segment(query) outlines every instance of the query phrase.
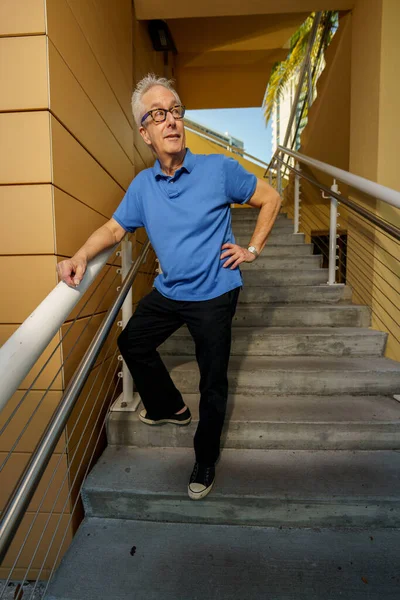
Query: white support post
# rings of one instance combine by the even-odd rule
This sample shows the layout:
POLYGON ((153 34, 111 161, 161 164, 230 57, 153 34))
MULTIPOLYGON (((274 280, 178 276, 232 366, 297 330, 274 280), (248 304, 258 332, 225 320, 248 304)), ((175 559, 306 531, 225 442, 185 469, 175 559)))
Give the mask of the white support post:
MULTIPOLYGON (((297 174, 295 174, 294 187, 294 232, 295 234, 299 233, 300 199, 300 176, 297 174)), ((298 162, 296 162, 295 167, 298 170, 300 170, 298 162)))
MULTIPOLYGON (((118 397, 111 410, 118 410, 122 409, 131 411, 135 411, 141 400, 133 401, 133 380, 125 361, 122 361, 122 371, 117 375, 122 378, 123 393, 118 397)), ((120 253, 122 266, 121 271, 122 281, 125 279, 133 263, 132 256, 132 243, 126 237, 121 244, 121 251, 120 253)), ((130 289, 122 306, 122 320, 118 324, 124 329, 133 313, 133 306, 132 289, 130 289)), ((121 356, 118 360, 122 360, 121 356)))
MULTIPOLYGON (((328 285, 335 285, 336 281, 336 271, 338 268, 336 264, 337 258, 336 252, 337 248, 337 218, 338 214, 337 210, 338 206, 338 202, 337 199, 331 196, 330 199, 330 223, 329 246, 329 266, 328 285)), ((339 193, 338 184, 337 186, 336 181, 334 178, 334 182, 330 189, 335 193, 339 193)))

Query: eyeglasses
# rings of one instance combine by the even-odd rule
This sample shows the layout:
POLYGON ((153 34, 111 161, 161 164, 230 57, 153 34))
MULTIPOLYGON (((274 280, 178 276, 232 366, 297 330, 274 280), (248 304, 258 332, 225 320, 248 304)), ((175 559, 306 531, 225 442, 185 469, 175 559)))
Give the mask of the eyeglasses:
POLYGON ((160 123, 165 121, 167 117, 167 113, 170 112, 174 118, 174 119, 179 120, 183 118, 185 113, 185 106, 181 105, 176 105, 169 109, 157 108, 149 111, 143 116, 141 120, 141 125, 150 115, 155 123, 160 123))

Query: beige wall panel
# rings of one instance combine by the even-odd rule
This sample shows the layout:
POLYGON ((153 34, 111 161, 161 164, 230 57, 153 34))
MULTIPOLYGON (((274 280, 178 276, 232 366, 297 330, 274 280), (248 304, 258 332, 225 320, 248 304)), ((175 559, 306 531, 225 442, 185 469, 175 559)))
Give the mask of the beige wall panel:
POLYGON ((50 89, 50 101, 51 111, 103 167, 124 189, 128 187, 133 177, 133 164, 125 153, 112 133, 52 43, 49 41, 50 89))
MULTIPOLYGON (((80 319, 75 322, 68 336, 65 336, 68 326, 67 324, 63 325, 62 332, 64 336, 63 343, 63 355, 65 361, 75 343, 77 343, 66 363, 64 369, 64 380, 66 385, 79 364, 79 363, 90 344, 94 336, 97 332, 106 313, 101 313, 94 316, 91 320, 88 318, 80 319)), ((120 329, 115 321, 112 327, 109 336, 98 357, 95 364, 99 364, 105 357, 111 355, 116 347, 116 339, 120 329)))
POLYGON ((379 129, 379 102, 381 39, 382 0, 358 0, 352 16, 351 99, 350 142, 350 161, 349 170, 353 173, 377 182, 378 141, 379 129))
MULTIPOLYGON (((66 514, 62 516, 55 514, 50 517, 49 523, 46 527, 48 517, 47 513, 41 512, 38 516, 19 560, 12 579, 18 580, 23 578, 36 579, 51 542, 54 532, 57 531, 53 545, 45 564, 45 568, 40 579, 48 578, 50 572, 53 565, 59 549, 62 543, 62 548, 57 564, 59 563, 68 546, 72 540, 72 530, 69 524, 70 515, 66 514), (29 565, 39 539, 45 527, 47 528, 46 529, 37 554, 33 562, 33 567, 30 571, 28 577, 26 577, 25 570, 29 565), (66 530, 68 532, 63 543, 63 537, 66 530)), ((24 541, 34 517, 34 513, 26 513, 17 532, 8 552, 5 557, 0 570, 0 577, 7 578, 9 571, 13 564, 19 552, 21 546, 24 541)))
POLYGON ((129 158, 133 160, 132 135, 132 126, 122 109, 93 52, 66 0, 47 0, 47 12, 49 37, 63 58, 81 86, 101 115, 129 158))
MULTIPOLYGON (((59 490, 61 491, 54 508, 55 512, 63 511, 63 507, 68 495, 68 476, 63 483, 63 479, 67 472, 67 458, 66 454, 53 454, 35 493, 28 507, 28 511, 36 511, 40 504, 56 468, 56 472, 52 481, 48 492, 41 508, 41 512, 49 512, 53 510, 52 508, 59 490), (60 465, 57 464, 61 456, 60 465)), ((25 467, 31 455, 27 453, 14 452, 2 470, 2 485, 0 491, 0 507, 4 507, 25 467)), ((7 455, 5 452, 0 452, 0 460, 2 464, 7 455)), ((66 505, 69 513, 69 504, 66 505)))
POLYGON ((54 253, 54 230, 51 185, 25 185, 23 186, 0 186, 0 223, 8 225, 2 228, 0 239, 0 255, 15 254, 49 254, 54 253))
POLYGON ((48 111, 38 112, 0 113, 0 138, 2 142, 0 148, 0 184, 29 183, 45 183, 51 181, 50 141, 49 128, 49 115, 48 111))
POLYGON ((124 191, 85 150, 53 116, 51 122, 53 154, 53 162, 54 184, 67 193, 73 196, 105 216, 109 219, 124 195, 124 191))
MULTIPOLYGON (((283 13, 309 12, 329 9, 326 0, 279 0, 249 0, 245 3, 241 0, 207 0, 201 3, 189 2, 185 0, 178 0, 173 3, 167 3, 163 0, 135 0, 135 6, 137 18, 142 20, 153 19, 170 19, 217 16, 222 17, 230 15, 244 15, 253 14, 257 15, 283 13)), ((351 9, 354 5, 354 0, 336 0, 334 6, 336 10, 344 10, 351 9)))
POLYGON ((383 4, 382 27, 382 32, 380 92, 380 118, 378 172, 378 182, 389 187, 400 190, 400 176, 398 166, 400 119, 399 103, 400 89, 399 71, 400 43, 399 29, 400 19, 400 4, 398 0, 384 0, 383 4))
POLYGON ((93 447, 99 432, 103 425, 110 401, 114 393, 118 380, 116 373, 121 368, 121 364, 116 357, 113 359, 109 359, 101 366, 96 367, 91 373, 79 398, 67 425, 68 443, 68 453, 69 465, 73 467, 76 472, 83 457, 85 461, 90 459, 91 452, 87 449, 88 443, 93 447), (86 400, 89 394, 89 401, 86 400))
POLYGON ((67 194, 57 188, 53 188, 54 198, 55 223, 56 233, 56 251, 59 256, 72 256, 85 242, 90 235, 97 229, 108 221, 105 217, 86 205, 67 194))
POLYGON ((147 167, 141 155, 135 145, 134 150, 134 155, 135 175, 136 175, 147 167))
POLYGON ((28 34, 43 34, 46 32, 45 9, 45 2, 42 0, 1 0, 0 5, 0 36, 12 36, 28 34))
POLYGON ((133 17, 132 4, 131 0, 119 0, 117 5, 109 2, 109 0, 92 0, 97 14, 102 15, 108 29, 112 34, 116 49, 116 55, 123 58, 120 64, 128 83, 131 84, 132 80, 132 67, 133 69, 132 58, 133 30, 132 25, 133 17))
POLYGON ((48 294, 57 283, 56 270, 56 260, 54 256, 0 256, 0 280, 7 283, 7 294, 2 294, 0 298, 0 315, 3 323, 22 323, 37 306, 48 294))
MULTIPOLYGON (((17 452, 23 452, 28 453, 33 452, 50 419, 59 403, 62 395, 61 391, 57 392, 50 391, 41 403, 44 391, 30 391, 10 423, 0 437, 0 452, 7 452, 12 448, 18 436, 29 420, 40 403, 40 405, 37 411, 15 450, 17 452)), ((17 391, 0 414, 0 430, 24 396, 24 391, 17 391)), ((63 434, 54 452, 59 453, 63 451, 65 443, 65 435, 63 434)))
MULTIPOLYGON (((56 349, 59 338, 59 334, 57 334, 50 343, 39 359, 19 387, 22 391, 28 389, 36 378, 38 376, 37 380, 33 386, 32 390, 46 390, 51 385, 53 390, 62 390, 63 388, 61 375, 56 375, 61 366, 61 352, 60 348, 56 349), (48 364, 40 375, 37 376, 48 359, 50 359, 48 364), (54 376, 55 378, 53 383, 54 376)), ((19 325, 15 324, 13 325, 2 324, 0 327, 0 346, 5 343, 8 338, 15 332, 19 325)))
POLYGON ((107 265, 103 271, 93 283, 86 293, 68 317, 68 322, 75 318, 79 313, 81 318, 89 316, 95 312, 102 312, 108 309, 115 298, 117 293, 116 288, 121 284, 121 276, 116 273, 118 266, 112 267, 107 265), (88 302, 84 308, 82 307, 88 302), (90 301, 88 296, 91 296, 90 301))
MULTIPOLYGON (((102 69, 122 108, 131 124, 133 124, 133 119, 130 107, 130 100, 132 89, 132 83, 130 78, 124 75, 129 68, 131 57, 119 56, 116 42, 114 32, 110 30, 106 17, 99 11, 97 11, 91 0, 69 0, 69 5, 102 69), (123 62, 126 63, 124 68, 120 67, 123 62)), ((125 26, 130 28, 133 26, 130 20, 125 26)), ((118 10, 118 4, 113 4, 115 10, 118 10)))
POLYGON ((48 89, 46 36, 0 38, 0 82, 8 82, 0 87, 0 111, 11 111, 31 109, 48 109, 48 89))
POLYGON ((43 299, 44 299, 57 283, 55 269, 55 258, 51 256, 0 256, 0 276, 3 281, 7 281, 7 294, 2 296, 0 300, 0 310, 1 318, 4 323, 20 323, 24 321, 43 299))

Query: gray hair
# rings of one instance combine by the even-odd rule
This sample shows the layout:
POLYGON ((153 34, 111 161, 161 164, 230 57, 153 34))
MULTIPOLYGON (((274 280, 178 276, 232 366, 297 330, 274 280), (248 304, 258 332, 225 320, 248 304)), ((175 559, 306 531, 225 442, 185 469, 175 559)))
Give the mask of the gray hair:
POLYGON ((144 107, 142 103, 142 96, 153 87, 161 85, 170 91, 174 94, 178 103, 181 103, 179 96, 173 86, 174 80, 162 77, 158 77, 153 73, 149 73, 140 80, 137 84, 132 96, 132 102, 131 102, 134 119, 138 127, 142 126, 140 122, 144 112, 144 107))

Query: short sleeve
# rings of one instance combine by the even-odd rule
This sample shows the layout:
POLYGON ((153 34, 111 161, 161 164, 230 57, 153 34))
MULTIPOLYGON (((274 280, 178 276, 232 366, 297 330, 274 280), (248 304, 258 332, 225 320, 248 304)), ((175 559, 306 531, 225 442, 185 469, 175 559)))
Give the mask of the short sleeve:
POLYGON ((140 197, 138 192, 139 185, 138 178, 135 178, 130 185, 123 199, 112 216, 126 231, 133 232, 138 228, 144 226, 141 207, 140 197))
POLYGON ((255 175, 250 173, 239 164, 235 159, 224 157, 223 165, 225 184, 225 192, 227 197, 234 203, 244 204, 253 196, 257 183, 257 179, 255 175))

